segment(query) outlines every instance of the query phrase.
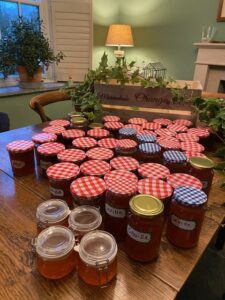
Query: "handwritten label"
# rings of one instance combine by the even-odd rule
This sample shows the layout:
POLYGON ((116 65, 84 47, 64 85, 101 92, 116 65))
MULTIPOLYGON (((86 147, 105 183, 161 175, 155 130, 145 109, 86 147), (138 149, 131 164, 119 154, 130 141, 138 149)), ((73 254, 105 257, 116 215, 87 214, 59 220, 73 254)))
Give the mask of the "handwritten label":
POLYGON ((18 169, 20 169, 24 167, 25 166, 25 162, 16 160, 13 160, 11 161, 13 168, 18 169))
POLYGON ((171 221, 173 225, 179 228, 184 230, 191 231, 195 229, 196 227, 196 222, 194 221, 185 220, 180 218, 175 215, 171 215, 171 221))
POLYGON ((126 210, 125 209, 121 209, 115 208, 109 205, 110 204, 105 204, 105 210, 107 214, 113 217, 118 218, 125 218, 126 214, 126 210))
POLYGON ((46 169, 52 165, 52 163, 50 162, 45 161, 41 160, 40 161, 40 166, 41 168, 46 170, 46 169))
POLYGON ((50 186, 50 193, 55 196, 63 197, 64 195, 64 191, 60 189, 52 188, 54 187, 50 186))
POLYGON ((142 243, 149 243, 151 240, 151 235, 150 233, 146 233, 140 232, 134 229, 129 225, 127 227, 127 232, 130 237, 135 240, 142 243))

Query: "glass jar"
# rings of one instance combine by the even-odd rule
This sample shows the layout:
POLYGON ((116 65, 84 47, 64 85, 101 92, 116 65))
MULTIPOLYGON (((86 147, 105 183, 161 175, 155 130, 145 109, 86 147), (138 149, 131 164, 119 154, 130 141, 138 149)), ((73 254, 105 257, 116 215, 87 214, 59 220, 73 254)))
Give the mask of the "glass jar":
POLYGON ((63 143, 66 147, 71 148, 72 146, 72 141, 77 138, 83 137, 85 136, 85 132, 83 130, 77 129, 71 129, 67 130, 62 133, 63 143))
POLYGON ((192 151, 199 152, 204 152, 205 149, 204 146, 199 143, 190 141, 185 141, 187 142, 181 142, 181 149, 184 151, 190 151, 194 152, 192 151))
POLYGON ((158 144, 152 143, 143 143, 138 146, 138 150, 137 157, 139 162, 143 162, 148 163, 148 162, 161 163, 162 161, 161 148, 158 144))
POLYGON ((120 122, 105 122, 104 124, 104 128, 106 128, 111 134, 114 138, 118 138, 119 136, 119 129, 120 129, 124 127, 124 124, 120 122))
POLYGON ((36 159, 38 166, 40 163, 40 159, 37 151, 37 147, 42 144, 45 143, 52 142, 56 142, 57 140, 57 136, 55 134, 49 133, 41 133, 34 135, 32 138, 32 140, 35 144, 35 153, 36 159))
POLYGON ((173 188, 174 189, 180 186, 190 186, 200 190, 202 189, 202 185, 201 181, 197 178, 188 174, 182 173, 173 173, 167 177, 167 181, 173 188))
POLYGON ((188 131, 188 127, 185 126, 180 124, 171 124, 169 125, 168 125, 167 129, 168 127, 168 129, 177 133, 183 133, 188 131))
POLYGON ((50 126, 43 128, 43 130, 42 131, 46 133, 52 133, 56 135, 57 137, 57 142, 59 142, 59 143, 63 142, 62 134, 66 129, 62 126, 50 126))
POLYGON ((102 120, 103 120, 104 124, 106 122, 120 122, 120 117, 113 115, 107 115, 105 116, 104 116, 102 120))
POLYGON ((205 211, 205 204, 207 200, 206 194, 202 191, 198 189, 191 187, 181 186, 174 190, 173 198, 171 204, 169 220, 168 220, 166 236, 171 243, 178 247, 185 248, 190 248, 195 247, 199 239, 200 232, 204 217, 205 211))
POLYGON ((52 226, 47 228, 40 233, 33 244, 35 248, 36 252, 36 262, 37 268, 41 275, 49 279, 60 279, 66 276, 70 273, 75 269, 75 253, 74 248, 75 244, 75 240, 73 232, 69 229, 63 226, 52 226))
POLYGON ((120 170, 135 171, 137 170, 139 166, 139 162, 135 159, 132 157, 123 156, 119 156, 117 157, 112 159, 110 162, 111 167, 116 170, 120 170))
POLYGON ((153 122, 149 122, 144 124, 144 129, 150 130, 154 130, 161 129, 162 125, 158 123, 153 122))
POLYGON ((137 136, 137 140, 139 144, 146 143, 155 143, 156 141, 156 137, 155 135, 145 134, 140 134, 140 132, 137 136))
POLYGON ((129 204, 130 208, 130 212, 128 213, 127 226, 127 232, 126 239, 125 250, 129 257, 135 260, 142 262, 146 262, 154 260, 158 257, 164 221, 163 210, 164 209, 163 204, 160 200, 152 196, 146 195, 139 195, 132 198, 129 204))
POLYGON ((80 137, 82 138, 77 138, 74 140, 73 140, 72 144, 75 148, 80 149, 85 151, 94 147, 97 145, 97 141, 93 138, 87 137, 80 137))
POLYGON ((107 148, 113 150, 117 147, 117 142, 118 140, 114 138, 104 138, 98 141, 98 146, 103 148, 107 148))
POLYGON ((199 141, 207 150, 211 150, 212 148, 212 142, 210 136, 210 132, 208 128, 203 128, 200 127, 196 128, 190 128, 187 132, 193 135, 197 135, 199 137, 199 141))
POLYGON ((117 155, 124 156, 134 156, 137 150, 137 145, 136 141, 135 141, 131 139, 120 139, 122 140, 118 140, 117 143, 116 151, 117 155))
POLYGON ((197 178, 201 181, 202 185, 202 189, 206 194, 208 196, 210 191, 214 175, 214 169, 213 171, 214 166, 215 166, 213 161, 205 157, 191 157, 189 161, 190 165, 190 169, 189 173, 193 176, 197 178))
POLYGON ((199 141, 199 137, 196 135, 188 133, 178 133, 176 136, 176 138, 182 142, 186 142, 189 141, 193 142, 197 142, 199 141))
POLYGON ((86 154, 88 159, 97 160, 101 160, 108 161, 113 158, 114 154, 115 153, 111 150, 106 148, 99 147, 95 147, 97 148, 93 148, 87 151, 86 154))
POLYGON ((119 130, 119 139, 131 139, 135 141, 136 141, 136 135, 137 131, 133 128, 130 128, 124 127, 120 129, 119 130))
POLYGON ((83 150, 75 149, 66 149, 57 154, 57 157, 59 162, 67 162, 74 163, 79 165, 85 160, 86 156, 85 152, 83 150))
POLYGON ((129 171, 123 170, 113 170, 109 172, 104 176, 104 180, 107 186, 107 182, 113 180, 115 179, 113 178, 120 178, 122 180, 124 178, 126 178, 131 179, 135 181, 135 186, 138 182, 138 177, 133 173, 129 171))
POLYGON ((86 131, 88 126, 88 120, 85 118, 80 116, 79 118, 78 116, 76 117, 71 118, 70 123, 71 121, 71 128, 78 129, 80 129, 86 131))
POLYGON ((88 130, 87 135, 92 138, 94 138, 98 140, 102 138, 108 137, 110 134, 110 132, 108 130, 104 129, 100 129, 96 128, 97 129, 92 129, 88 130))
POLYGON ((203 153, 199 152, 191 151, 184 151, 185 156, 186 155, 188 161, 191 159, 189 158, 196 157, 206 157, 203 153))
POLYGON ((122 128, 127 128, 134 129, 136 132, 136 134, 143 130, 143 126, 135 124, 127 124, 122 128))
POLYGON ((79 167, 73 163, 69 163, 65 162, 66 163, 58 163, 48 168, 46 173, 48 177, 49 181, 49 189, 52 196, 61 199, 65 200, 70 208, 74 207, 73 206, 73 203, 72 196, 70 192, 70 185, 75 178, 79 175, 79 167))
POLYGON ((9 154, 12 170, 14 175, 17 176, 23 176, 28 175, 32 173, 34 173, 34 144, 32 141, 26 140, 17 140, 7 144, 7 150, 9 154))
POLYGON ((187 158, 183 152, 179 151, 175 151, 171 150, 172 151, 165 151, 163 154, 163 164, 169 169, 171 173, 187 173, 188 171, 188 167, 187 158))
POLYGON ((73 112, 68 113, 67 115, 70 122, 71 122, 71 119, 75 117, 83 117, 83 116, 82 112, 73 111, 73 112))
POLYGON ((155 132, 158 136, 166 138, 173 137, 177 136, 176 135, 176 132, 172 131, 168 130, 170 129, 164 128, 159 129, 155 130, 155 132))
POLYGON ((49 125, 52 126, 61 126, 65 128, 69 128, 70 126, 70 122, 68 120, 60 119, 56 119, 58 120, 53 120, 49 122, 49 125))
POLYGON ((91 129, 102 129, 104 125, 102 123, 92 122, 94 123, 90 123, 88 127, 91 129))
POLYGON ((117 252, 118 250, 116 242, 112 235, 104 231, 98 230, 87 233, 83 238, 82 237, 80 244, 77 248, 79 252, 78 269, 78 273, 80 278, 86 283, 95 286, 105 286, 116 277, 117 271, 117 252))
POLYGON ((166 127, 172 123, 172 121, 166 118, 157 118, 153 120, 153 122, 159 124, 163 127, 166 127))
POLYGON ((98 208, 100 207, 102 212, 104 209, 104 200, 105 192, 106 188, 104 180, 98 177, 92 176, 84 176, 86 177, 81 177, 73 181, 70 187, 70 190, 74 200, 75 205, 78 206, 85 205, 89 205, 94 206, 98 208))
POLYGON ((68 217, 70 213, 70 210, 66 202, 62 200, 56 199, 52 199, 45 201, 38 206, 37 209, 36 213, 37 227, 37 232, 39 233, 46 228, 51 226, 58 225, 68 227, 68 217))
POLYGON ((37 150, 40 160, 40 166, 41 174, 44 176, 46 176, 46 169, 58 162, 57 155, 58 154, 62 151, 65 150, 65 146, 62 144, 60 143, 52 142, 50 143, 45 143, 41 145, 37 148, 37 150))
POLYGON ((111 170, 110 164, 104 161, 98 160, 89 160, 85 162, 80 166, 80 170, 82 174, 82 175, 87 176, 93 176, 102 177, 108 172, 111 170))
POLYGON ((194 126, 193 125, 193 124, 190 120, 184 119, 175 119, 177 120, 173 120, 172 123, 175 124, 182 125, 188 127, 194 126))
POLYGON ((165 138, 164 138, 162 139, 158 139, 157 142, 160 146, 162 148, 162 152, 164 152, 168 150, 179 150, 181 147, 181 145, 179 141, 177 140, 178 141, 171 139, 173 140, 165 138))
POLYGON ((128 123, 137 125, 144 126, 144 124, 148 122, 147 119, 138 117, 133 117, 132 119, 131 117, 128 121, 128 123))
POLYGON ((142 163, 138 169, 138 173, 141 178, 152 178, 165 180, 170 174, 170 170, 166 167, 160 164, 156 163, 144 163, 143 165, 142 163))
POLYGON ((105 229, 113 235, 117 240, 121 241, 125 239, 126 235, 127 213, 129 206, 129 201, 137 192, 137 181, 131 177, 111 177, 106 181, 106 188, 107 188, 105 200, 105 229))
POLYGON ((170 184, 160 179, 152 178, 147 178, 145 179, 141 179, 138 183, 138 193, 140 194, 144 194, 153 196, 157 198, 163 202, 164 206, 164 214, 167 216, 169 214, 169 210, 171 201, 171 197, 173 192, 173 189, 170 184))

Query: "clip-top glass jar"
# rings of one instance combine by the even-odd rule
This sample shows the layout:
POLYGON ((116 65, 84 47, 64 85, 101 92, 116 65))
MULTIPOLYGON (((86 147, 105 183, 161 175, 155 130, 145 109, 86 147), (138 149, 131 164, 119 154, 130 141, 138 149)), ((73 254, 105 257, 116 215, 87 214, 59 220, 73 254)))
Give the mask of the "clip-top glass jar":
POLYGON ((73 232, 69 229, 63 226, 52 226, 42 231, 35 240, 34 245, 36 249, 36 262, 37 268, 41 275, 49 279, 59 279, 65 277, 75 269, 75 253, 74 248, 75 244, 75 240, 73 232))
POLYGON ((151 261, 157 258, 159 252, 160 244, 163 228, 164 219, 163 214, 163 203, 158 199, 152 196, 146 195, 139 195, 132 198, 129 204, 130 208, 130 212, 128 213, 127 228, 126 242, 125 249, 127 254, 132 258, 138 261, 144 262, 151 261))
POLYGON ((183 152, 179 151, 175 151, 171 150, 172 151, 165 151, 163 154, 163 164, 169 169, 171 173, 187 173, 188 171, 188 167, 187 158, 185 154, 183 152))
POLYGON ((77 246, 79 252, 78 269, 78 273, 81 279, 88 284, 95 286, 105 286, 114 279, 117 273, 117 252, 118 250, 116 242, 113 236, 107 232, 98 230, 87 233, 82 239, 79 246, 77 246))
POLYGON ((214 173, 213 169, 214 167, 214 162, 211 160, 205 157, 191 157, 189 161, 191 167, 190 168, 190 174, 195 177, 199 179, 202 183, 202 190, 208 195, 210 191, 213 179, 214 173))
POLYGON ((70 213, 70 210, 66 202, 62 200, 58 199, 52 199, 45 201, 38 206, 37 209, 36 213, 37 225, 37 232, 39 233, 46 228, 52 226, 57 225, 61 225, 67 227, 68 225, 68 217, 70 213))
POLYGON ((178 247, 185 248, 190 248, 194 247, 197 243, 199 239, 200 232, 204 217, 205 211, 205 204, 207 200, 206 194, 202 191, 198 189, 191 187, 181 186, 174 190, 173 198, 171 204, 170 210, 170 214, 167 226, 167 232, 166 234, 169 241, 178 247))

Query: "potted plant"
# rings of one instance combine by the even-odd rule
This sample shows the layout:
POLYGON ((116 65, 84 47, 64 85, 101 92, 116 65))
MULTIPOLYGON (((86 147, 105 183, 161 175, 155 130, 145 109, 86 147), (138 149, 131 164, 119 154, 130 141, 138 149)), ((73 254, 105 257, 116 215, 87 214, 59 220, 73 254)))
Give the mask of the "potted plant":
POLYGON ((44 65, 47 69, 54 61, 57 64, 65 57, 61 51, 55 55, 50 46, 48 39, 44 35, 41 29, 42 22, 38 19, 26 20, 21 16, 17 21, 12 21, 12 26, 8 29, 2 29, 2 39, 0 39, 0 70, 3 74, 4 78, 6 78, 16 70, 18 71, 21 82, 40 82, 42 78, 42 68, 44 65))

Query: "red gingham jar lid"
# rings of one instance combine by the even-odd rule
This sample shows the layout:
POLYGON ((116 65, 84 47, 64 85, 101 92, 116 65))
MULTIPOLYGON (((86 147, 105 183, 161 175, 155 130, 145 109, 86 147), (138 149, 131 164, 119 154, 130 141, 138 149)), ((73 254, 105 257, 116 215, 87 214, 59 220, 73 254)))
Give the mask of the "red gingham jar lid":
POLYGON ((105 148, 111 149, 115 149, 117 145, 117 139, 111 138, 104 138, 98 141, 98 146, 105 148))
POLYGON ((157 142, 164 140, 162 141, 167 140, 168 140, 172 142, 172 141, 176 142, 180 142, 179 141, 177 138, 170 136, 158 136, 157 138, 157 142))
POLYGON ((79 174, 79 167, 73 163, 63 162, 62 163, 58 163, 51 166, 47 169, 46 173, 48 177, 49 178, 55 180, 68 180, 75 179, 79 174))
POLYGON ((85 152, 79 149, 68 149, 61 151, 57 156, 58 160, 62 162, 69 162, 78 163, 82 161, 86 158, 86 156, 85 152))
POLYGON ((7 143, 7 149, 9 152, 16 153, 21 153, 32 150, 34 147, 34 143, 32 141, 26 140, 17 140, 12 142, 11 141, 8 145, 7 143))
POLYGON ((32 137, 32 141, 35 143, 41 144, 44 143, 51 142, 55 142, 57 140, 57 136, 55 134, 49 133, 40 133, 38 134, 37 134, 32 137))
POLYGON ((151 122, 146 123, 144 125, 144 129, 155 130, 160 129, 161 128, 161 124, 159 123, 151 122))
POLYGON ((194 151, 185 151, 184 153, 188 159, 188 160, 192 157, 206 157, 203 153, 194 151))
POLYGON ((199 142, 197 141, 199 141, 199 137, 196 135, 189 133, 180 133, 176 135, 177 136, 175 137, 181 141, 185 141, 183 142, 187 141, 199 142))
POLYGON ((177 120, 173 120, 173 124, 177 124, 182 125, 188 127, 192 126, 193 124, 190 120, 182 119, 175 119, 177 120))
POLYGON ((81 137, 76 139, 72 141, 73 146, 74 146, 78 148, 91 148, 96 146, 97 145, 97 141, 95 139, 88 137, 81 137))
POLYGON ((75 180, 71 183, 70 190, 73 196, 75 197, 88 198, 92 199, 102 195, 104 194, 105 190, 106 189, 104 180, 98 177, 92 176, 84 176, 86 177, 81 177, 75 180))
POLYGON ((71 129, 67 130, 62 133, 62 137, 66 139, 73 139, 81 137, 84 137, 85 136, 85 132, 83 130, 75 129, 71 129))
POLYGON ((167 177, 167 181, 174 189, 180 186, 190 186, 198 189, 202 189, 202 184, 200 180, 195 177, 192 176, 188 174, 182 173, 175 173, 173 174, 172 174, 167 177))
POLYGON ((154 196, 160 199, 165 199, 171 197, 173 190, 171 186, 166 182, 162 180, 153 178, 147 178, 145 179, 141 179, 138 183, 138 192, 141 194, 146 194, 154 196))
POLYGON ((186 141, 188 142, 181 142, 181 149, 185 151, 190 151, 203 152, 205 150, 204 146, 196 142, 186 141))
POLYGON ((51 121, 50 120, 49 125, 54 126, 61 126, 66 127, 70 125, 70 122, 68 120, 58 119, 56 120, 51 121))
POLYGON ((160 164, 154 163, 144 163, 143 165, 142 163, 138 169, 138 172, 142 178, 152 178, 163 179, 167 178, 170 174, 170 172, 168 168, 160 164))
POLYGON ((45 127, 42 131, 46 133, 52 133, 58 135, 62 134, 62 132, 66 130, 63 126, 47 126, 49 127, 45 127))
POLYGON ((137 192, 137 181, 134 179, 130 177, 112 177, 106 181, 106 188, 109 192, 120 195, 131 195, 137 192))
POLYGON ((153 131, 150 131, 150 130, 145 129, 140 131, 139 130, 138 134, 146 134, 156 136, 158 135, 153 131))
POLYGON ((139 166, 139 162, 135 159, 131 157, 123 156, 124 157, 119 157, 113 158, 110 162, 110 164, 113 169, 120 170, 118 169, 122 170, 135 171, 139 166))
POLYGON ((175 124, 169 124, 167 128, 172 131, 179 132, 186 132, 188 131, 188 127, 184 126, 185 125, 175 124))
POLYGON ((157 123, 163 126, 167 126, 172 123, 172 121, 166 118, 157 118, 152 121, 156 123, 157 123))
POLYGON ((89 159, 98 160, 110 160, 114 155, 113 151, 109 149, 100 147, 96 147, 98 148, 93 148, 87 151, 86 154, 89 159))
POLYGON ((39 154, 48 156, 49 155, 56 155, 62 151, 65 150, 65 146, 63 144, 55 142, 50 142, 52 143, 48 143, 40 144, 42 145, 38 146, 37 151, 39 154))
POLYGON ((138 132, 143 129, 143 127, 139 125, 135 124, 128 124, 123 126, 125 127, 123 128, 133 128, 134 129, 138 132))
POLYGON ((162 140, 157 140, 157 143, 162 147, 165 149, 180 149, 181 145, 179 141, 176 141, 168 139, 160 139, 162 140))
POLYGON ((176 132, 172 131, 170 131, 170 130, 166 128, 161 128, 163 129, 159 129, 155 131, 157 135, 162 136, 175 136, 176 134, 176 132))
POLYGON ((206 128, 202 128, 198 127, 200 128, 190 128, 188 131, 188 133, 194 134, 201 138, 204 138, 209 136, 210 134, 209 130, 206 128))
POLYGON ((134 151, 137 146, 137 142, 133 141, 135 140, 127 139, 120 139, 122 140, 118 140, 117 143, 117 148, 120 150, 130 150, 134 149, 134 151))
POLYGON ((120 117, 113 115, 107 115, 103 117, 103 122, 119 122, 120 121, 120 117))
POLYGON ((110 164, 104 161, 98 160, 91 160, 84 162, 80 167, 80 169, 81 173, 87 176, 103 176, 108 172, 111 170, 110 164))
POLYGON ((120 129, 124 127, 124 124, 120 122, 106 122, 105 124, 104 122, 104 127, 109 130, 116 130, 120 129))
POLYGON ((104 129, 100 129, 96 128, 98 129, 90 129, 87 133, 88 136, 95 138, 100 138, 107 137, 111 134, 110 133, 108 130, 104 129))
POLYGON ((135 118, 130 118, 128 121, 128 123, 138 125, 143 125, 148 122, 145 118, 141 118, 133 117, 135 118))
POLYGON ((120 179, 124 178, 128 178, 132 179, 136 181, 137 184, 138 180, 137 176, 133 173, 129 171, 123 170, 113 170, 105 174, 104 179, 107 185, 107 181, 112 179, 113 178, 120 178, 120 179))

